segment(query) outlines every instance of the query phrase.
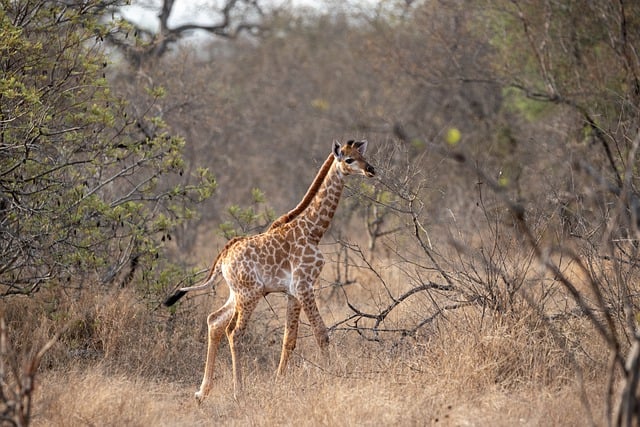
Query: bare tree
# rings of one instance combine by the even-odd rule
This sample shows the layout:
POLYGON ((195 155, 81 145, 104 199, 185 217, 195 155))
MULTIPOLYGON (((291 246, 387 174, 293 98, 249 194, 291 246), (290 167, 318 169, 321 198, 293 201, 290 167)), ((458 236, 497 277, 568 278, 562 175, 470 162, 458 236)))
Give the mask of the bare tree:
POLYGON ((146 59, 161 57, 176 43, 186 36, 198 31, 206 33, 212 36, 227 39, 234 39, 244 32, 257 35, 265 30, 262 21, 264 11, 257 0, 226 0, 220 5, 214 2, 205 14, 210 15, 211 23, 205 24, 194 21, 171 25, 170 20, 180 3, 173 0, 163 0, 159 2, 152 2, 140 1, 137 5, 157 12, 158 31, 149 30, 147 25, 128 18, 118 8, 111 7, 111 11, 114 15, 119 15, 121 20, 119 31, 113 31, 107 34, 107 40, 122 51, 132 64, 139 64, 146 59))

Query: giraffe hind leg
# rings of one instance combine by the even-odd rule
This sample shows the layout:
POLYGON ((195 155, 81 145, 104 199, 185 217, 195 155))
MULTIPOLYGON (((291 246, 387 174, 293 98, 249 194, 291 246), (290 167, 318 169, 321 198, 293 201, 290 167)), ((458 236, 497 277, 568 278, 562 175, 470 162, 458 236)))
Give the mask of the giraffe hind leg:
POLYGON ((228 325, 226 331, 230 347, 232 357, 234 392, 234 398, 237 400, 242 393, 243 383, 243 378, 241 368, 241 356, 243 349, 243 336, 247 325, 251 315, 258 303, 261 295, 245 299, 240 299, 236 300, 235 313, 228 325))
POLYGON ((208 326, 208 344, 205 368, 203 380, 199 390, 194 395, 199 404, 207 396, 211 389, 211 385, 213 381, 215 360, 220 341, 224 334, 226 328, 233 316, 235 311, 235 302, 232 294, 223 307, 208 316, 207 322, 208 326))
POLYGON ((325 324, 319 312, 312 290, 308 293, 305 293, 302 298, 302 307, 312 327, 315 339, 322 352, 325 357, 328 357, 329 335, 325 324))

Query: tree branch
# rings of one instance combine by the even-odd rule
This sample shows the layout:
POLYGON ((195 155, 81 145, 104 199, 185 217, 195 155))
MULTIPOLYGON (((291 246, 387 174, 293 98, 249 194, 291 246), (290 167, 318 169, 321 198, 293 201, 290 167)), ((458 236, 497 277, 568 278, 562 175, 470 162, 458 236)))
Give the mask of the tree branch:
POLYGON ((186 23, 170 28, 169 21, 176 5, 175 0, 163 0, 158 16, 160 31, 155 34, 144 29, 130 20, 123 19, 133 30, 138 39, 132 42, 128 38, 129 33, 122 34, 114 33, 107 34, 106 38, 110 43, 122 50, 134 65, 138 65, 146 59, 163 56, 169 49, 172 44, 177 42, 191 32, 199 30, 206 32, 214 36, 230 39, 236 39, 242 32, 261 33, 266 29, 260 22, 253 22, 246 16, 252 14, 261 18, 264 14, 256 0, 227 0, 222 8, 218 12, 221 16, 220 22, 213 24, 186 23), (240 3, 247 5, 247 11, 238 11, 240 3), (236 17, 236 11, 240 16, 236 17))

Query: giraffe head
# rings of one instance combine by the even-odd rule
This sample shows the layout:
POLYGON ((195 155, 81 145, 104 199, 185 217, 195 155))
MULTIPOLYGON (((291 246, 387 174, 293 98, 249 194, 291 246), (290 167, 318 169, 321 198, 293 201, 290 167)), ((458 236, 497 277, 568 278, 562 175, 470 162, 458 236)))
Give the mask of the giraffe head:
POLYGON ((344 175, 361 174, 372 178, 375 174, 375 170, 364 158, 368 142, 365 140, 358 141, 350 140, 344 144, 340 144, 338 141, 334 141, 333 152, 338 169, 344 175))

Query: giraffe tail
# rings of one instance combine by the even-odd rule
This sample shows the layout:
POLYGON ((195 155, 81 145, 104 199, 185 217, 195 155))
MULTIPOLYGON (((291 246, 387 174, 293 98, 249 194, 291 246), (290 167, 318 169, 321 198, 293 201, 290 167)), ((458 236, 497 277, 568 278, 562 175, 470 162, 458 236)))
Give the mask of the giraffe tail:
POLYGON ((173 305, 184 296, 187 292, 197 290, 201 290, 205 289, 209 287, 214 283, 217 276, 217 270, 215 264, 214 267, 211 271, 205 282, 199 285, 190 287, 180 288, 165 300, 163 304, 167 307, 169 307, 173 305))
POLYGON ((209 274, 205 280, 205 282, 199 285, 190 287, 180 288, 173 294, 164 301, 163 305, 169 307, 173 305, 184 296, 187 292, 197 290, 202 290, 212 286, 216 278, 220 272, 220 268, 219 261, 224 253, 237 242, 244 239, 246 237, 236 237, 227 242, 227 243, 221 252, 216 257, 210 270, 209 274))
POLYGON ((169 297, 163 302, 163 305, 167 307, 171 307, 173 305, 187 293, 187 291, 184 291, 180 289, 173 294, 169 297))

